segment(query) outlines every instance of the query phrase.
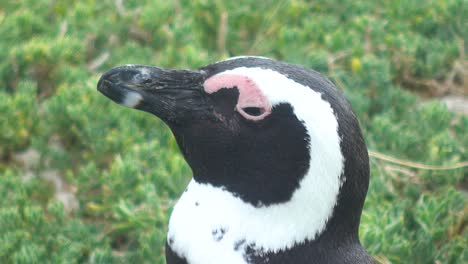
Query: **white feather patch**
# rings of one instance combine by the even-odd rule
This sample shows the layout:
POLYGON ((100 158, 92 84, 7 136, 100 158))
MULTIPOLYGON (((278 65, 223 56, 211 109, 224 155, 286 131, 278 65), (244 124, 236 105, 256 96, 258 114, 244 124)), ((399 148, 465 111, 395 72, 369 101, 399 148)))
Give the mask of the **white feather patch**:
POLYGON ((296 244, 306 240, 312 240, 323 231, 336 203, 341 183, 340 176, 343 170, 344 160, 340 147, 340 138, 338 132, 338 122, 329 103, 322 99, 321 94, 275 71, 267 69, 241 67, 218 74, 238 74, 247 76, 255 82, 273 106, 285 102, 292 106, 295 114, 304 124, 310 139, 310 167, 291 199, 284 203, 257 208, 243 201, 224 189, 205 184, 198 183, 193 179, 175 207, 170 219, 168 237, 172 249, 178 254, 186 258, 190 264, 200 264, 223 263, 242 264, 247 263, 243 256, 245 246, 254 244, 257 248, 274 252, 292 247, 296 244), (222 227, 227 231, 219 242, 213 238, 213 231, 222 227), (241 241, 245 241, 238 250, 234 249, 241 241))
POLYGON ((127 107, 132 108, 136 107, 142 100, 143 99, 141 95, 139 93, 131 91, 127 91, 127 92, 121 103, 123 105, 127 107))
POLYGON ((252 58, 267 59, 271 60, 271 58, 260 56, 254 56, 245 55, 241 56, 237 56, 228 58, 222 61, 227 61, 239 59, 246 58, 252 58))

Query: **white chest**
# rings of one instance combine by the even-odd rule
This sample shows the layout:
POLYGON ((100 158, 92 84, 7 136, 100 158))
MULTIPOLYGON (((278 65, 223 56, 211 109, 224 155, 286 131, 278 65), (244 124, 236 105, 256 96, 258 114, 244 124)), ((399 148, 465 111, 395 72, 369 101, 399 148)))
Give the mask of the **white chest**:
MULTIPOLYGON (((333 206, 336 201, 336 197, 319 206, 304 207, 308 200, 318 198, 312 193, 308 193, 307 188, 299 188, 289 202, 275 205, 260 207, 255 207, 244 202, 227 191, 207 184, 201 184, 192 179, 186 190, 176 205, 170 219, 167 239, 172 250, 192 264, 213 264, 217 263, 236 264, 247 264, 244 254, 247 246, 254 246, 270 252, 287 249, 307 239, 312 239, 324 229, 326 221, 331 214, 333 206)), ((307 185, 307 178, 303 180, 307 185)), ((338 188, 336 188, 335 196, 338 192, 338 188)))
POLYGON ((192 180, 175 207, 170 219, 167 239, 172 249, 178 254, 187 259, 190 264, 213 264, 217 263, 238 264, 248 263, 243 258, 244 249, 246 244, 246 236, 243 232, 243 216, 239 215, 235 212, 245 206, 241 201, 230 194, 220 189, 207 185, 199 184, 192 180))

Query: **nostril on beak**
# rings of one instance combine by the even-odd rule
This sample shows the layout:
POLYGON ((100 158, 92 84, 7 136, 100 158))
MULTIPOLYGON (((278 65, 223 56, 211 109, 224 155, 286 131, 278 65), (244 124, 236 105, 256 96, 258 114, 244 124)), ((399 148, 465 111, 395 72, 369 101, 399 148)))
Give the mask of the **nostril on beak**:
POLYGON ((106 79, 114 83, 124 83, 128 85, 135 85, 137 86, 147 84, 151 82, 151 75, 147 69, 139 67, 133 67, 123 66, 119 70, 114 72, 110 72, 106 77, 106 79))
POLYGON ((141 69, 140 72, 134 75, 133 79, 135 83, 136 84, 147 84, 151 82, 151 76, 149 72, 145 69, 141 69))
POLYGON ((103 74, 99 82, 98 81, 98 86, 103 85, 104 80, 110 81, 112 83, 140 84, 144 81, 150 79, 150 74, 147 70, 136 65, 125 65, 127 66, 122 66, 114 68, 103 74))
POLYGON ((111 80, 127 83, 134 83, 136 84, 135 76, 140 73, 138 72, 140 71, 133 69, 127 69, 120 71, 111 76, 111 80))

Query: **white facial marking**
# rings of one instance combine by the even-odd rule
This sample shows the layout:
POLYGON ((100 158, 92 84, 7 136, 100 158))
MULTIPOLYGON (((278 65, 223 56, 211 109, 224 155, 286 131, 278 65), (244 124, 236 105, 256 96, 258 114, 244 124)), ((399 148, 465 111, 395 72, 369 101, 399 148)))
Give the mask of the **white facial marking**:
POLYGON ((125 95, 121 104, 127 107, 132 108, 136 107, 142 100, 143 99, 142 97, 139 93, 131 91, 128 91, 125 95))
POLYGON ((230 89, 236 87, 240 93, 238 99, 235 109, 245 118, 254 121, 258 121, 263 119, 271 113, 271 106, 268 101, 268 100, 254 82, 244 75, 222 74, 218 74, 207 79, 203 84, 205 92, 209 94, 216 92, 224 88, 230 89), (244 109, 249 107, 257 108, 262 112, 257 115, 249 115, 244 109))
POLYGON ((246 55, 242 56, 239 56, 233 57, 223 60, 224 61, 228 61, 237 59, 248 58, 252 58, 267 59, 271 60, 271 58, 260 56, 251 56, 246 55))
MULTIPOLYGON (((340 176, 343 170, 344 160, 340 147, 340 138, 338 132, 338 122, 329 103, 321 98, 321 94, 273 70, 241 67, 218 74, 230 74, 243 75, 253 80, 267 98, 272 106, 282 103, 289 103, 298 119, 303 122, 309 136, 310 168, 288 202, 267 206, 255 207, 243 201, 228 191, 208 184, 201 184, 192 179, 187 190, 176 205, 170 218, 168 238, 172 238, 171 248, 178 254, 184 257, 192 264, 228 263, 244 264, 248 262, 243 258, 245 247, 249 245, 271 252, 287 249, 305 240, 312 240, 323 231, 336 203, 341 183, 340 176), (219 241, 213 239, 212 231, 221 227, 226 228, 226 232, 219 241)), ((289 175, 284 175, 286 180, 289 175)))

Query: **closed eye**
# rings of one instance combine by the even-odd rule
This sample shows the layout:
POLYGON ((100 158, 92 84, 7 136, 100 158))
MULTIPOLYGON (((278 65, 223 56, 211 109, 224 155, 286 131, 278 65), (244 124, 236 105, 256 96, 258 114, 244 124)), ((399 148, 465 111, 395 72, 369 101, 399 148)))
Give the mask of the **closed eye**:
POLYGON ((250 106, 240 107, 239 104, 236 108, 238 113, 242 115, 245 118, 252 121, 258 121, 263 119, 271 113, 271 110, 262 106, 260 107, 250 106))
POLYGON ((265 112, 264 109, 257 107, 245 107, 241 109, 247 114, 251 116, 259 116, 263 114, 265 112))

